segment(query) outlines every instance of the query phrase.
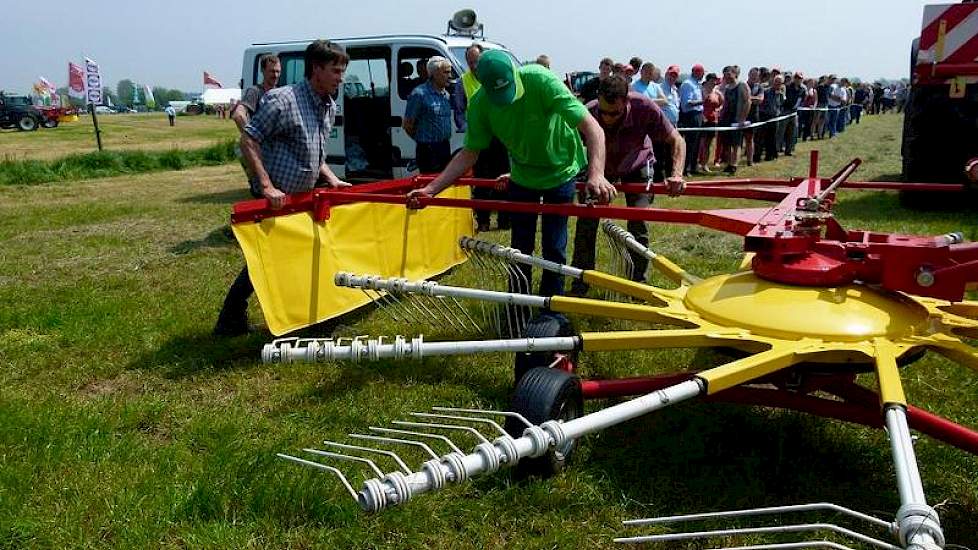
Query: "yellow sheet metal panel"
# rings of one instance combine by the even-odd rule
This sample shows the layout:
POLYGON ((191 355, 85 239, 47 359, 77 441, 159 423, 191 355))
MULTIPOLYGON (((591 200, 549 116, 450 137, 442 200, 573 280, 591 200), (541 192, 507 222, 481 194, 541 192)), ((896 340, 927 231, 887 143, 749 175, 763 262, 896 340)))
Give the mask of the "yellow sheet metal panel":
MULTIPOLYGON (((419 279, 432 277, 464 261, 465 257, 457 244, 461 236, 472 234, 472 216, 470 210, 434 208, 411 212, 399 205, 360 203, 337 206, 331 209, 330 220, 315 222, 310 213, 299 213, 232 225, 232 229, 243 251, 257 296, 270 331, 276 336, 344 314, 370 301, 360 290, 334 287, 333 277, 340 271, 419 279)), ((455 198, 468 198, 468 187, 450 187, 439 196, 455 198)))
POLYGON ((896 404, 906 406, 906 400, 896 360, 899 351, 893 343, 883 338, 874 339, 876 362, 876 366, 881 406, 885 407, 889 404, 896 404))
POLYGON ((730 275, 721 275, 707 279, 689 288, 685 298, 686 306, 704 318, 719 325, 746 329, 758 334, 780 339, 795 340, 805 337, 819 338, 827 341, 856 342, 880 336, 896 339, 926 332, 928 314, 926 308, 908 298, 880 292, 864 286, 856 285, 828 288, 793 286, 766 281, 749 272, 730 275))
POLYGON ((717 346, 725 343, 722 337, 712 337, 708 331, 701 329, 678 329, 674 330, 652 330, 608 332, 593 332, 581 333, 583 351, 614 351, 627 350, 717 346))
POLYGON ((663 255, 658 255, 651 260, 652 266, 662 273, 671 280, 677 283, 681 283, 694 284, 699 282, 699 278, 690 274, 663 255))

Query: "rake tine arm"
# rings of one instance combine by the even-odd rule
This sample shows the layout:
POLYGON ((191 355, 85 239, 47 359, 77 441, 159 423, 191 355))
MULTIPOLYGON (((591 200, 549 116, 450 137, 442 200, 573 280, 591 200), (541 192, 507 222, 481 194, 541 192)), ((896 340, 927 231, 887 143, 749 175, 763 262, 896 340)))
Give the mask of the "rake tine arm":
POLYGON ((881 519, 832 503, 822 502, 816 503, 723 511, 639 519, 622 521, 624 526, 638 526, 657 525, 713 519, 721 519, 745 517, 754 517, 764 515, 808 512, 825 511, 841 514, 870 523, 887 531, 892 528, 892 524, 881 519))
POLYGON ((341 482, 344 487, 355 501, 358 501, 358 494, 341 471, 333 467, 286 454, 280 453, 276 453, 277 457, 311 468, 327 471, 333 473, 341 482))
POLYGON ((604 220, 601 227, 612 239, 622 243, 629 249, 647 258, 653 266, 671 280, 677 283, 690 285, 700 282, 700 278, 689 273, 664 256, 657 254, 647 247, 638 242, 630 232, 609 220, 604 220))
POLYGON ((815 524, 808 524, 717 530, 666 534, 616 538, 613 542, 629 544, 670 542, 712 538, 761 534, 776 534, 827 531, 839 534, 884 550, 905 550, 894 545, 839 526, 823 523, 815 524))

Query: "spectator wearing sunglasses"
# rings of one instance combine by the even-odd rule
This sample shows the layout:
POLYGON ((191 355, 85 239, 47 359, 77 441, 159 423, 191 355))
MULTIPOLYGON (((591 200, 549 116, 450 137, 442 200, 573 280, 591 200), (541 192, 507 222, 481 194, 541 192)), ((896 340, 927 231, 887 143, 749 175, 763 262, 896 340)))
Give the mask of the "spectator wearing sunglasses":
MULTIPOLYGON (((622 76, 612 76, 600 83, 598 99, 587 104, 587 108, 603 129, 606 158, 604 173, 606 180, 621 183, 648 183, 649 169, 657 161, 652 144, 661 144, 670 154, 672 172, 666 180, 670 196, 678 196, 686 187, 681 173, 686 151, 684 139, 655 103, 645 95, 629 90, 628 79, 622 76)), ((593 269, 595 264, 595 242, 598 224, 596 219, 577 218, 572 265, 584 269, 593 269)), ((634 267, 630 277, 637 281, 644 281, 648 262, 644 256, 631 252, 634 267)), ((645 193, 625 193, 626 203, 629 207, 646 208, 652 202, 652 195, 645 193)), ((648 228, 644 222, 629 220, 627 228, 641 244, 648 245, 648 228)), ((589 287, 579 279, 572 283, 571 294, 585 295, 589 287)))

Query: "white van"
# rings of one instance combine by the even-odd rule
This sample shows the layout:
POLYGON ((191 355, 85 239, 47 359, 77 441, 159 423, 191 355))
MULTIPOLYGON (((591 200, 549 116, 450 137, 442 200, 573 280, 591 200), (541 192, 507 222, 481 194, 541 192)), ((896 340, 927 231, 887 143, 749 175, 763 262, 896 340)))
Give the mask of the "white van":
MULTIPOLYGON (((436 55, 450 59, 457 79, 466 70, 465 51, 474 41, 487 49, 502 49, 512 55, 503 45, 472 36, 400 35, 386 35, 355 38, 329 39, 342 45, 350 57, 342 92, 337 99, 339 109, 328 147, 328 164, 337 175, 351 181, 365 181, 405 177, 415 172, 415 143, 401 127, 408 95, 418 80, 418 63, 436 55)), ((242 90, 260 82, 259 58, 264 54, 276 53, 282 62, 280 86, 295 83, 304 77, 304 51, 312 40, 279 43, 255 44, 245 50, 242 72, 242 90)), ((455 132, 451 141, 453 152, 461 148, 463 133, 455 132)))

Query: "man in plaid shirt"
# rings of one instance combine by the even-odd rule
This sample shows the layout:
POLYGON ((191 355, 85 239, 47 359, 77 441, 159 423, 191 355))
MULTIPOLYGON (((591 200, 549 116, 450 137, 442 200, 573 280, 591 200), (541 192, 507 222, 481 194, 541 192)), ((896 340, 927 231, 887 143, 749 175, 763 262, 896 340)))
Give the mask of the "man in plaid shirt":
MULTIPOLYGON (((343 187, 351 185, 339 179, 326 165, 326 142, 335 120, 336 106, 332 96, 341 85, 349 58, 341 46, 325 40, 316 40, 305 49, 305 78, 298 83, 268 91, 263 97, 258 109, 245 128, 240 142, 245 162, 249 168, 251 193, 257 198, 265 197, 273 209, 282 208, 287 194, 311 190, 319 181, 330 187, 343 187)), ((247 301, 254 290, 246 266, 231 285, 214 329, 214 335, 233 336, 248 333, 247 301)))

